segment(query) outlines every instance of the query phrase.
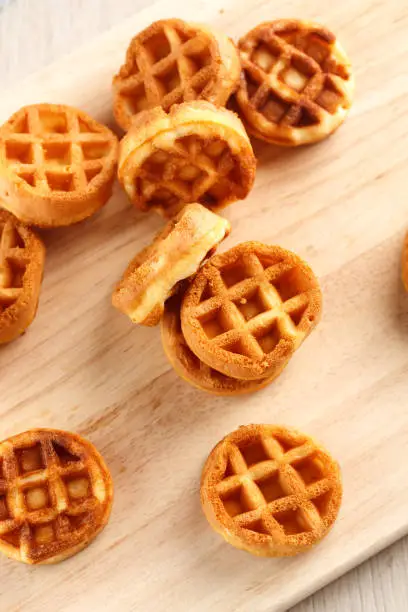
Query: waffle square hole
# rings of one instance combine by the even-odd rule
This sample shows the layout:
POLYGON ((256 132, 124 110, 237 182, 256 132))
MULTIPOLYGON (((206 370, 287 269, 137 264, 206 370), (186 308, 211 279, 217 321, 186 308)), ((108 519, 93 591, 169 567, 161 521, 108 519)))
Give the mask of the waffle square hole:
MULTIPOLYGON (((290 317, 293 323, 296 327, 301 323, 303 316, 306 310, 308 305, 304 303, 300 304, 300 305, 289 311, 287 311, 287 313, 290 317)), ((310 315, 309 320, 310 322, 313 321, 313 315, 310 315)))
POLYGON ((202 327, 205 333, 209 339, 212 339, 223 334, 231 329, 228 321, 223 312, 222 308, 219 308, 214 311, 209 312, 209 313, 202 316, 199 320, 202 327))
POLYGON ((279 55, 279 51, 271 49, 268 45, 263 42, 261 42, 256 48, 253 52, 252 57, 252 61, 260 67, 264 72, 269 73, 275 64, 277 59, 279 55))
POLYGON ((254 332, 254 334, 258 343, 262 349, 265 354, 271 353, 277 346, 281 339, 281 334, 278 323, 276 318, 271 324, 258 330, 254 332))
POLYGON ((279 75, 279 79, 290 88, 299 92, 303 91, 311 77, 315 74, 315 70, 310 65, 307 59, 300 55, 293 57, 289 65, 282 70, 279 75))
POLYGON ((324 467, 322 463, 319 458, 315 455, 316 456, 309 456, 297 461, 293 461, 291 464, 296 471, 302 479, 306 486, 312 484, 321 480, 324 476, 324 467))
POLYGON ((248 468, 256 464, 261 462, 271 460, 265 449, 260 438, 251 443, 241 447, 239 449, 246 463, 248 468))
POLYGON ((320 65, 322 66, 325 61, 330 54, 330 50, 327 43, 317 36, 312 34, 303 42, 301 51, 302 50, 313 59, 320 65))
POLYGON ((82 148, 83 156, 85 160, 94 160, 103 158, 109 155, 110 147, 110 142, 86 142, 82 144, 82 148))
MULTIPOLYGON (((211 64, 212 60, 211 51, 207 48, 203 48, 196 51, 195 50, 187 52, 186 57, 189 61, 190 69, 196 73, 203 68, 211 64)), ((208 83, 204 83, 205 86, 208 83)))
POLYGON ((171 53, 171 49, 170 44, 163 30, 155 34, 148 39, 145 43, 145 48, 149 55, 153 63, 155 63, 166 57, 171 53))
POLYGON ((70 192, 75 190, 74 178, 72 174, 57 174, 53 172, 46 172, 46 178, 51 191, 70 192))
POLYGON ((8 510, 7 500, 5 495, 0 495, 0 522, 3 521, 7 520, 10 516, 9 509, 8 510))
POLYGON ((45 545, 50 544, 56 540, 55 529, 53 523, 49 523, 43 524, 34 527, 33 536, 35 541, 37 545, 45 545))
POLYGON ((318 104, 322 107, 327 111, 332 114, 336 112, 342 101, 342 96, 334 84, 330 76, 326 77, 323 89, 315 101, 318 104))
POLYGON ((17 162, 23 164, 29 164, 33 163, 33 151, 31 143, 12 141, 7 141, 6 144, 6 155, 7 159, 11 162, 17 162))
POLYGON ((254 97, 260 86, 260 85, 255 78, 251 73, 249 70, 244 70, 245 82, 247 90, 247 95, 249 100, 250 100, 254 97))
POLYGON ((71 164, 71 148, 69 143, 44 143, 43 147, 45 160, 49 161, 51 160, 56 163, 63 165, 71 164))
POLYGON ((281 512, 273 513, 273 518, 280 524, 284 531, 286 535, 297 535, 311 530, 311 528, 306 521, 305 521, 301 511, 297 509, 292 509, 281 512))
POLYGON ((289 110, 291 105, 285 102, 280 98, 274 94, 270 91, 267 96, 263 104, 259 107, 259 111, 264 115, 267 120, 275 124, 279 124, 280 122, 289 110))
POLYGON ((328 512, 329 507, 332 496, 332 491, 329 490, 315 498, 311 500, 318 512, 321 517, 325 518, 328 512))
POLYGON ((319 124, 320 120, 315 111, 310 108, 302 107, 298 122, 296 126, 300 128, 304 127, 308 127, 319 124))
POLYGON ((83 118, 78 117, 78 124, 79 132, 82 133, 94 133, 98 130, 93 129, 87 122, 82 119, 83 118))
POLYGON ((298 447, 301 446, 302 442, 300 441, 296 441, 287 437, 284 437, 280 435, 275 434, 274 437, 275 441, 279 444, 283 453, 286 453, 293 449, 298 447))
POLYGON ((298 268, 293 268, 286 272, 276 279, 271 283, 278 293, 282 301, 285 302, 297 295, 301 294, 309 288, 308 282, 306 278, 298 268))
POLYGON ((69 132, 68 131, 67 116, 63 113, 59 113, 41 112, 40 110, 39 117, 43 131, 47 133, 57 133, 61 134, 69 132))
POLYGON ((71 464, 76 463, 80 461, 80 457, 72 453, 64 446, 56 442, 53 442, 52 445, 61 466, 65 467, 71 464))
POLYGON ((86 499, 92 496, 92 486, 87 473, 80 473, 73 476, 66 477, 64 480, 70 500, 74 501, 78 501, 86 499))
POLYGON ((130 91, 126 93, 122 93, 125 103, 129 110, 131 114, 135 114, 141 111, 149 108, 149 103, 147 97, 145 88, 144 83, 139 83, 135 88, 130 91))
POLYGON ((19 449, 16 450, 16 457, 19 467, 19 471, 21 475, 25 475, 31 472, 35 472, 40 470, 44 470, 46 466, 44 460, 42 452, 41 444, 37 442, 37 444, 29 448, 19 449))
POLYGON ((21 179, 25 181, 28 185, 34 187, 36 183, 35 182, 35 176, 34 172, 19 172, 18 175, 21 179))
MULTIPOLYGON (((17 260, 13 260, 9 259, 8 262, 8 267, 11 274, 11 278, 10 282, 6 283, 10 287, 17 289, 23 287, 25 271, 26 271, 26 262, 21 262, 17 260)), ((2 281, 4 286, 4 279, 3 281, 2 281)), ((0 278, 1 280, 1 273, 0 278)))
POLYGON ((258 288, 253 293, 246 297, 242 297, 238 299, 235 303, 237 307, 240 311, 244 317, 246 321, 248 321, 253 318, 265 311, 265 306, 262 299, 258 288))
POLYGON ((276 471, 262 480, 256 482, 263 495, 267 503, 269 503, 286 496, 286 494, 280 483, 279 471, 277 469, 276 471))
POLYGON ((22 133, 26 134, 29 133, 29 128, 27 115, 25 113, 24 115, 19 117, 18 119, 14 121, 14 123, 12 127, 12 132, 15 133, 22 133))
POLYGON ((200 299, 200 303, 207 301, 209 299, 211 299, 214 295, 211 286, 209 282, 207 282, 203 291, 200 299))
POLYGON ((246 491, 243 486, 239 486, 231 490, 226 493, 221 497, 224 507, 226 511, 231 518, 249 511, 253 509, 251 505, 246 491))
POLYGON ((85 169, 85 175, 88 183, 90 183, 95 177, 99 175, 102 169, 102 167, 96 167, 98 168, 93 168, 85 169))
POLYGON ((0 541, 3 541, 12 546, 18 549, 20 546, 20 527, 18 527, 10 532, 6 533, 0 535, 0 541))
POLYGON ((172 65, 159 75, 155 75, 162 85, 164 89, 165 93, 170 93, 181 85, 181 81, 177 65, 177 63, 172 64, 172 65))
POLYGON ((51 507, 50 495, 48 487, 49 486, 43 485, 39 486, 36 486, 25 489, 24 492, 25 505, 30 512, 47 508, 51 507))
POLYGON ((233 286, 244 280, 248 277, 243 264, 241 261, 240 261, 228 267, 224 267, 221 271, 223 281, 228 288, 233 286))
POLYGON ((69 522, 70 527, 74 530, 77 530, 82 528, 88 524, 90 518, 89 513, 85 512, 77 515, 65 515, 69 522))
POLYGON ((206 173, 201 170, 198 167, 191 164, 184 164, 180 169, 176 178, 184 182, 191 183, 191 184, 201 180, 206 177, 206 173))
POLYGON ((226 143, 220 140, 214 140, 214 141, 207 145, 204 150, 204 154, 210 157, 215 159, 220 157, 223 153, 227 147, 226 143))

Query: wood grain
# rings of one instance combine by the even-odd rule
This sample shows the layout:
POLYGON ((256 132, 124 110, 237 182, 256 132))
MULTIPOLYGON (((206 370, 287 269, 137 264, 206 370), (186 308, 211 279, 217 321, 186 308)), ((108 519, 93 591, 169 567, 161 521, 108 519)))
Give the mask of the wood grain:
MULTIPOLYGON (((344 127, 332 138, 318 146, 292 152, 256 145, 259 161, 256 187, 248 199, 226 210, 234 231, 224 248, 249 238, 279 243, 302 254, 321 277, 325 298, 325 313, 321 325, 295 357, 287 371, 272 387, 256 395, 236 400, 206 397, 177 379, 164 359, 157 330, 136 329, 110 307, 109 290, 136 249, 147 241, 160 225, 160 220, 133 212, 120 190, 101 214, 77 227, 43 234, 48 247, 47 267, 38 319, 23 339, 0 350, 1 437, 41 424, 76 430, 90 438, 104 454, 116 482, 116 501, 110 526, 89 550, 56 568, 28 569, 2 558, 1 604, 7 609, 41 610, 46 606, 69 610, 105 608, 123 610, 282 610, 358 563, 407 531, 408 476, 405 467, 408 456, 408 418, 403 401, 406 394, 408 303, 399 283, 399 251, 406 224, 404 168, 408 157, 406 106, 408 81, 402 71, 408 56, 407 26, 408 12, 400 0, 389 3, 348 0, 325 8, 324 21, 337 32, 354 60, 358 90, 353 112, 344 127), (213 444, 225 433, 240 424, 255 421, 290 423, 320 438, 342 463, 346 495, 340 519, 331 536, 314 552, 290 561, 257 560, 229 548, 209 529, 200 511, 197 492, 201 464, 213 444)), ((1 96, 0 113, 3 120, 22 103, 43 100, 74 103, 110 123, 110 77, 120 63, 130 35, 154 19, 170 14, 167 4, 159 2, 91 44, 1 96)), ((197 2, 194 7, 173 6, 172 14, 213 23, 235 37, 271 14, 267 3, 242 1, 234 3, 197 2)), ((282 2, 272 16, 300 15, 321 19, 321 3, 295 1, 282 2)))

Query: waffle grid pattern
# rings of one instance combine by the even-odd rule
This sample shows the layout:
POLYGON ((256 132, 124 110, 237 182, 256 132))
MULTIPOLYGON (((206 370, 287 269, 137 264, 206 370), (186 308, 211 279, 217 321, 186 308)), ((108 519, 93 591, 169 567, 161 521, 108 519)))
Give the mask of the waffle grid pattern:
POLYGON ((338 111, 339 106, 348 105, 341 83, 349 78, 349 73, 345 66, 337 63, 331 56, 331 48, 329 42, 308 31, 299 30, 288 39, 266 28, 259 32, 256 46, 249 52, 245 50, 245 38, 240 45, 244 72, 246 79, 248 100, 251 108, 260 113, 271 123, 286 127, 304 127, 321 124, 326 113, 333 115, 338 111))
POLYGON ((58 111, 32 106, 19 113, 16 119, 8 124, 7 131, 3 130, 0 141, 0 155, 9 169, 25 181, 26 185, 45 195, 57 192, 84 192, 94 178, 102 172, 106 158, 112 154, 112 135, 94 131, 86 121, 80 117, 74 109, 65 108, 58 111))
POLYGON ((294 351, 304 336, 297 327, 309 303, 309 291, 301 292, 294 295, 285 293, 286 289, 282 280, 286 274, 291 273, 295 268, 292 262, 280 262, 265 268, 259 256, 255 253, 244 253, 235 269, 222 270, 212 266, 209 273, 211 277, 207 287, 212 296, 208 297, 204 290, 204 300, 191 312, 190 316, 198 319, 201 323, 210 345, 258 360, 273 351, 281 340, 286 340, 294 351), (241 276, 235 277, 234 271, 241 276))
POLYGON ((163 202, 168 206, 176 205, 180 207, 180 202, 198 202, 211 208, 222 205, 223 201, 234 194, 239 198, 244 196, 240 173, 239 169, 227 143, 217 139, 209 143, 196 136, 185 136, 174 141, 171 150, 157 147, 153 153, 142 165, 136 179, 137 183, 136 189, 142 196, 147 206, 160 206, 163 202))
POLYGON ((170 20, 160 25, 160 30, 156 27, 144 36, 135 37, 131 44, 128 54, 128 62, 114 81, 118 92, 126 101, 131 115, 159 105, 167 110, 175 103, 202 98, 205 88, 213 86, 214 69, 217 59, 208 36, 203 31, 196 31, 183 25, 175 26, 170 20))
POLYGON ((99 503, 92 490, 92 470, 87 463, 47 437, 38 437, 37 443, 15 448, 5 445, 0 460, 0 539, 18 549, 23 560, 31 559, 41 555, 43 546, 63 548, 66 539, 66 546, 72 546, 73 530, 91 527, 92 521, 90 515, 96 508, 99 503))
POLYGON ((320 460, 320 453, 310 441, 285 449, 285 442, 280 438, 274 436, 263 437, 250 447, 228 443, 228 465, 225 478, 215 487, 228 515, 232 517, 238 527, 258 533, 270 536, 280 542, 291 536, 298 536, 305 532, 321 532, 326 526, 324 522, 334 482, 325 469, 324 460, 320 460))

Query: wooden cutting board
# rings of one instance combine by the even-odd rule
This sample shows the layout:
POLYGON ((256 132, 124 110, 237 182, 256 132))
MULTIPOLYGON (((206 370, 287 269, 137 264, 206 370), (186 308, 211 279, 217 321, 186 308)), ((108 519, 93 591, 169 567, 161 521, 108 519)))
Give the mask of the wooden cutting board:
POLYGON ((236 38, 259 21, 289 15, 321 20, 337 33, 354 61, 357 84, 356 100, 348 122, 333 137, 316 146, 293 151, 255 144, 259 163, 255 187, 249 197, 225 210, 234 230, 223 249, 250 238, 294 249, 309 262, 321 279, 325 299, 323 320, 276 383, 258 394, 235 399, 212 397, 195 390, 176 377, 163 355, 158 329, 136 328, 110 306, 110 291, 130 258, 163 224, 158 217, 135 212, 117 186, 114 197, 100 214, 78 226, 42 233, 49 250, 38 316, 26 336, 0 350, 0 438, 34 426, 75 429, 95 443, 111 467, 117 496, 109 526, 88 550, 56 567, 30 568, 1 557, 0 606, 1 610, 108 610, 259 612, 283 610, 408 532, 408 298, 401 289, 399 261, 403 235, 408 226, 407 197, 408 128, 407 102, 408 8, 403 0, 384 2, 369 0, 333 2, 286 0, 274 6, 261 0, 174 2, 157 2, 114 30, 1 96, 0 120, 27 102, 52 101, 76 105, 112 125, 110 79, 120 64, 130 37, 157 17, 176 16, 212 23, 236 38), (198 491, 201 466, 212 446, 229 431, 248 422, 286 423, 318 437, 341 463, 344 480, 344 501, 338 523, 328 538, 312 552, 289 560, 258 559, 229 547, 209 528, 200 508, 198 491))

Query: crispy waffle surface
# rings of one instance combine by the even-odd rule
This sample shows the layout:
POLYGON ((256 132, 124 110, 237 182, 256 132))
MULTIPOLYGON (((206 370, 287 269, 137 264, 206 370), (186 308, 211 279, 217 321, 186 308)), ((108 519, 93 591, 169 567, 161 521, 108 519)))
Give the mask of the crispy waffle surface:
POLYGON ((342 486, 339 465, 322 446, 312 438, 290 428, 274 425, 249 425, 241 427, 225 437, 211 452, 204 467, 201 482, 201 499, 204 512, 211 526, 232 545, 256 555, 274 557, 295 555, 306 551, 318 543, 328 532, 337 518, 342 498, 342 486))
POLYGON ((128 48, 125 63, 113 80, 114 96, 114 112, 117 123, 126 131, 130 128, 133 117, 143 110, 160 106, 167 112, 173 104, 201 99, 223 106, 238 86, 241 66, 238 52, 235 45, 228 37, 205 26, 186 23, 178 19, 158 20, 133 38, 128 48))
POLYGON ((318 24, 299 20, 279 20, 260 24, 243 37, 238 43, 242 64, 241 83, 236 95, 237 102, 248 131, 258 138, 277 145, 292 146, 314 143, 326 137, 339 127, 346 117, 352 102, 354 90, 354 80, 349 58, 333 33, 318 24))
POLYGON ((215 256, 200 269, 187 290, 181 307, 181 321, 183 334, 189 347, 198 358, 211 367, 227 376, 244 380, 251 380, 273 376, 281 370, 319 321, 321 312, 322 298, 318 282, 310 267, 297 255, 278 246, 269 246, 254 241, 240 244, 226 252, 215 256))
POLYGON ((280 374, 281 370, 277 371, 273 377, 256 380, 240 380, 226 376, 210 367, 199 359, 190 349, 185 339, 181 328, 180 311, 185 288, 180 290, 166 302, 164 313, 161 323, 161 332, 163 348, 168 359, 177 374, 184 380, 198 389, 215 395, 226 396, 242 395, 260 390, 272 382, 274 378, 280 374))
POLYGON ((77 553, 90 543, 105 526, 109 518, 113 496, 113 486, 110 474, 102 458, 91 443, 76 434, 52 429, 35 429, 12 437, 0 443, 0 551, 13 559, 29 564, 47 564, 59 562, 77 553))
POLYGON ((225 219, 213 213, 197 203, 188 205, 158 233, 155 239, 132 260, 112 296, 112 303, 119 310, 130 317, 133 322, 151 326, 158 324, 163 313, 164 303, 177 289, 179 282, 196 273, 203 260, 214 252, 217 246, 230 232, 230 223, 225 219))
POLYGON ((104 205, 111 195, 118 154, 118 140, 111 130, 76 108, 53 104, 37 104, 24 107, 15 113, 0 129, 0 197, 4 200, 3 205, 24 222, 42 227, 63 226, 78 222, 91 215, 104 205))
POLYGON ((215 211, 237 200, 245 198, 252 187, 255 176, 256 162, 248 136, 238 116, 224 108, 218 108, 207 102, 197 101, 173 106, 168 115, 160 107, 141 113, 134 120, 132 126, 121 142, 120 148, 118 177, 131 201, 142 211, 155 210, 165 217, 173 217, 186 203, 197 202, 215 211))
POLYGON ((22 334, 32 322, 36 313, 42 281, 45 255, 45 248, 42 242, 31 229, 27 227, 9 212, 0 209, 0 344, 10 342, 22 334))

